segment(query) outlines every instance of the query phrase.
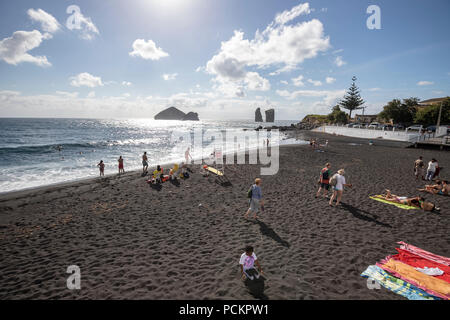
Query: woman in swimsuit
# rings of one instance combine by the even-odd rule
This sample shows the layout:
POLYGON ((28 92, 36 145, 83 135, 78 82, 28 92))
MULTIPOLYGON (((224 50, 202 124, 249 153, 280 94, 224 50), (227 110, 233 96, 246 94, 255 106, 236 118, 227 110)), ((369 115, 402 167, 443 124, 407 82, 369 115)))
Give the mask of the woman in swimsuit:
POLYGON ((443 181, 437 180, 435 185, 425 185, 425 188, 423 189, 417 189, 420 191, 427 192, 432 194, 443 195, 449 195, 450 186, 449 186, 447 181, 443 181))
POLYGON ((439 211, 440 209, 430 202, 425 200, 423 197, 404 197, 391 194, 390 190, 386 190, 386 195, 380 197, 383 199, 401 204, 415 207, 420 208, 426 211, 435 211, 433 210, 439 211))

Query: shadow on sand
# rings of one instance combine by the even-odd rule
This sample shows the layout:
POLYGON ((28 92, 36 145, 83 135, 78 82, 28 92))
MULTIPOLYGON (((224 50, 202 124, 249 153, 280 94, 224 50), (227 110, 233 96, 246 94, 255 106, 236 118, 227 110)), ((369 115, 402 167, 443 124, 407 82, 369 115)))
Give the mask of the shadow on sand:
POLYGON ((149 184, 150 188, 151 188, 159 192, 160 191, 162 190, 162 184, 158 183, 151 183, 149 184))
POLYGON ((353 216, 357 218, 365 221, 372 222, 378 225, 389 228, 392 228, 392 226, 388 224, 378 221, 378 216, 376 215, 361 209, 357 208, 354 207, 348 204, 341 202, 341 204, 342 208, 350 212, 353 216))
POLYGON ((265 286, 265 277, 261 276, 257 279, 251 280, 247 278, 244 283, 247 288, 252 296, 257 299, 264 300, 268 300, 268 298, 265 294, 264 292, 265 286))
POLYGON ((272 239, 280 244, 285 247, 289 248, 290 244, 286 241, 281 238, 273 229, 262 221, 258 220, 254 220, 256 221, 250 221, 251 223, 259 225, 261 234, 266 236, 272 239))

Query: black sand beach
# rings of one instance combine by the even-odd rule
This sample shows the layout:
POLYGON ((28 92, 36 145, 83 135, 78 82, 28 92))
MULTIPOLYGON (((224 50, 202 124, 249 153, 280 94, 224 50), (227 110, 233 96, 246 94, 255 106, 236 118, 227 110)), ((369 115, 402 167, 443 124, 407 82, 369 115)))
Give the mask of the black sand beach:
POLYGON ((167 182, 158 190, 150 188, 138 171, 119 176, 107 177, 4 195, 0 197, 0 299, 255 299, 240 279, 238 261, 246 244, 253 245, 267 277, 263 299, 405 299, 387 290, 369 290, 360 274, 369 265, 395 252, 396 242, 403 241, 440 255, 450 256, 450 198, 420 193, 416 190, 426 184, 413 176, 413 162, 421 154, 427 162, 434 156, 443 168, 442 177, 450 179, 450 153, 436 150, 407 149, 397 143, 383 142, 371 146, 364 140, 308 133, 330 141, 324 152, 312 151, 309 145, 280 147, 280 170, 276 176, 263 176, 262 189, 266 204, 259 221, 242 219, 248 204, 246 196, 248 188, 259 175, 260 165, 227 166, 225 171, 233 186, 224 187, 216 183, 214 177, 205 178, 200 175, 198 165, 192 167, 194 174, 178 186, 167 182), (318 173, 327 161, 331 163, 333 172, 344 167, 348 182, 354 185, 344 193, 342 206, 330 208, 325 198, 316 199, 318 173), (440 214, 418 210, 405 210, 369 199, 369 195, 381 194, 386 188, 399 195, 406 196, 422 195, 442 208, 440 214), (81 268, 81 290, 70 291, 66 288, 67 268, 72 264, 81 268))

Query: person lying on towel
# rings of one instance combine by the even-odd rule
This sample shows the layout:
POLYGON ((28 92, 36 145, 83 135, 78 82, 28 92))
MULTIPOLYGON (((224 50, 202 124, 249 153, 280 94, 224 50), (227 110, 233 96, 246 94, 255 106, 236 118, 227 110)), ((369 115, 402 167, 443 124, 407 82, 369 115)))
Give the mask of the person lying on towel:
POLYGON ((419 208, 423 209, 425 211, 439 211, 440 209, 436 207, 432 202, 427 201, 422 197, 409 197, 399 196, 392 194, 391 195, 391 191, 386 189, 386 195, 384 195, 380 196, 380 198, 388 201, 395 202, 401 204, 419 208))

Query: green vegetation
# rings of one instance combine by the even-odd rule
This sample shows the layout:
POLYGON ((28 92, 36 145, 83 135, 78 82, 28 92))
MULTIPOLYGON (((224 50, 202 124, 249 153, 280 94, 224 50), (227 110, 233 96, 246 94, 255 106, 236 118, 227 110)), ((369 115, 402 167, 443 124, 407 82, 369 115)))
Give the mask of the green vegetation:
POLYGON ((349 111, 349 116, 351 120, 352 111, 354 110, 361 109, 361 106, 366 102, 361 98, 359 89, 354 82, 358 79, 354 76, 352 79, 353 82, 351 86, 348 90, 346 94, 343 99, 339 102, 339 106, 349 111))
POLYGON ((329 122, 339 124, 347 124, 349 120, 349 118, 347 114, 343 111, 342 111, 338 105, 334 107, 333 107, 332 111, 327 117, 329 121, 329 122))
MULTIPOLYGON (((420 107, 418 103, 421 101, 417 98, 412 97, 412 98, 402 100, 396 99, 389 102, 379 114, 379 118, 385 121, 392 121, 395 123, 400 123, 409 125, 413 123, 423 125, 423 126, 436 125, 439 113, 440 103, 425 107, 420 107)), ((450 97, 447 98, 443 103, 441 118, 441 124, 450 124, 450 97)))
POLYGON ((378 117, 388 122, 392 120, 395 123, 399 123, 408 124, 413 123, 417 110, 419 99, 413 97, 408 99, 404 99, 402 103, 399 99, 395 99, 391 101, 384 107, 383 111, 378 114, 378 117))
MULTIPOLYGON (((426 126, 432 125, 436 125, 439 114, 440 107, 440 103, 421 109, 419 109, 415 115, 414 122, 426 126)), ((448 98, 442 103, 441 124, 450 124, 450 97, 446 97, 448 98)))

